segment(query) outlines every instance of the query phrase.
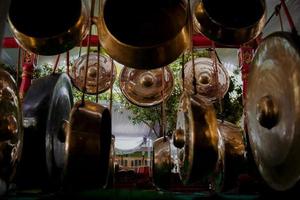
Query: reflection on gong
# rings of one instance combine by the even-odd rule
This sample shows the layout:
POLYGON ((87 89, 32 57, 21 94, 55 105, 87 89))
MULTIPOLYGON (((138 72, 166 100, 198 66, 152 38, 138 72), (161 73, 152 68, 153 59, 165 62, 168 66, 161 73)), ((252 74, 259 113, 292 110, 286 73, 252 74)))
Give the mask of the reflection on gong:
MULTIPOLYGON (((203 57, 194 59, 195 68, 196 90, 197 94, 205 97, 211 101, 215 101, 219 98, 223 98, 228 90, 230 81, 228 73, 226 69, 219 62, 215 68, 214 64, 213 59, 203 57)), ((193 81, 193 65, 191 60, 185 64, 184 70, 185 76, 185 86, 189 94, 193 94, 194 90, 193 81)))
POLYGON ((159 104, 163 101, 163 95, 165 100, 171 95, 173 89, 174 83, 174 78, 171 69, 168 67, 151 70, 142 70, 124 67, 121 73, 120 78, 120 87, 123 94, 127 99, 129 101, 134 104, 138 106, 145 107, 153 106, 159 104), (165 70, 164 75, 164 79, 162 80, 163 69, 165 70), (162 84, 164 80, 164 91, 162 91, 162 84))
MULTIPOLYGON (((116 73, 116 68, 112 61, 109 57, 103 55, 99 55, 99 63, 98 60, 98 53, 90 53, 89 56, 88 69, 87 74, 86 93, 91 94, 97 94, 102 93, 108 90, 114 82, 116 73), (97 75, 98 77, 98 91, 97 88, 97 75), (98 62, 99 64, 99 76, 98 73, 98 62), (113 75, 113 79, 111 79, 111 75, 113 75), (112 64, 113 66, 113 73, 112 70, 112 64)), ((85 68, 86 64, 87 55, 83 55, 76 60, 70 74, 72 81, 75 87, 81 91, 85 90, 84 89, 85 68)))

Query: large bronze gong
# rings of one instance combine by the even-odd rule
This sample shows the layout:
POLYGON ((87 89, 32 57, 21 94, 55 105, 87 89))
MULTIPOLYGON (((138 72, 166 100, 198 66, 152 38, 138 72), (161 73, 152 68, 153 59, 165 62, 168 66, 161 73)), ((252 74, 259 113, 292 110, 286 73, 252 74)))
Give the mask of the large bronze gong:
POLYGON ((70 78, 64 73, 60 74, 53 74, 34 80, 25 97, 23 105, 24 121, 24 144, 23 153, 20 165, 20 169, 18 179, 18 187, 25 189, 29 188, 52 189, 57 189, 61 184, 61 177, 64 164, 64 148, 65 144, 64 139, 64 121, 68 119, 69 113, 73 104, 73 98, 70 78))
POLYGON ((299 37, 285 32, 278 32, 272 34, 265 38, 259 46, 256 52, 250 67, 249 81, 246 106, 249 139, 253 155, 259 171, 269 186, 276 190, 286 190, 293 187, 300 180, 300 158, 299 156, 300 148, 300 60, 299 37))
POLYGON ((103 47, 112 58, 117 61, 126 66, 142 69, 152 69, 165 66, 174 61, 186 48, 190 39, 188 33, 186 25, 187 23, 187 6, 184 0, 160 1, 162 0, 148 0, 144 1, 136 0, 127 1, 111 0, 100 0, 100 16, 97 22, 100 40, 103 47))
POLYGON ((8 21, 11 29, 18 43, 25 49, 36 54, 45 55, 54 55, 62 53, 72 48, 79 43, 86 35, 89 22, 89 11, 88 2, 84 0, 67 0, 63 1, 57 0, 44 1, 28 0, 25 1, 21 0, 11 0, 8 16, 8 21))
POLYGON ((174 81, 173 74, 170 68, 166 67, 157 69, 147 70, 136 69, 125 67, 121 70, 120 81, 120 87, 121 91, 128 101, 138 106, 145 107, 153 106, 159 104, 164 100, 167 100, 170 96, 172 92, 174 85, 174 81), (162 85, 164 84, 164 90, 162 85))
POLYGON ((111 119, 110 112, 107 108, 95 103, 88 101, 83 102, 77 102, 72 109, 69 119, 69 123, 66 129, 66 136, 65 155, 64 160, 65 164, 64 168, 63 181, 64 188, 69 189, 98 189, 103 188, 107 185, 109 170, 109 165, 111 145, 112 136, 111 131, 111 119))
POLYGON ((207 179, 214 182, 214 187, 217 188, 221 187, 222 181, 224 162, 224 145, 221 136, 219 132, 215 113, 212 105, 210 104, 204 99, 197 95, 191 96, 184 92, 180 100, 177 117, 177 122, 176 129, 182 131, 177 131, 178 133, 182 132, 185 137, 174 137, 177 138, 182 138, 183 142, 175 142, 184 144, 178 147, 179 170, 181 179, 185 184, 207 179))
POLYGON ((265 0, 246 0, 242 1, 238 0, 228 0, 224 1, 214 0, 200 0, 195 3, 194 9, 195 29, 200 33, 201 33, 210 39, 218 43, 229 45, 237 45, 245 43, 257 37, 261 32, 263 28, 265 23, 266 13, 266 5, 265 0))
POLYGON ((23 144, 23 139, 22 114, 20 110, 20 107, 16 83, 11 75, 3 69, 0 68, 0 195, 5 192, 9 185, 9 183, 13 181, 16 172, 17 166, 21 157, 22 148, 23 144))

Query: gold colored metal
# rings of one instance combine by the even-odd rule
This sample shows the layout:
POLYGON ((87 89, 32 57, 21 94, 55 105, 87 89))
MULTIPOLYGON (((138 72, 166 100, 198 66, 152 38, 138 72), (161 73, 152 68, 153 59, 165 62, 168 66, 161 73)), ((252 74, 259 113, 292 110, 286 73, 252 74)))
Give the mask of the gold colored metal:
MULTIPOLYGON (((218 176, 222 177, 223 170, 222 168, 224 160, 224 148, 221 136, 218 130, 216 117, 213 106, 204 99, 199 96, 190 96, 185 92, 181 97, 177 117, 177 122, 176 129, 180 129, 184 131, 185 142, 184 147, 178 150, 178 151, 180 177, 184 184, 206 179, 217 179, 218 176)), ((216 184, 221 184, 223 181, 214 180, 216 184)))
POLYGON ((249 140, 255 161, 262 176, 272 189, 283 191, 291 188, 300 180, 300 159, 299 155, 300 147, 300 94, 299 90, 300 86, 300 54, 299 37, 285 32, 278 32, 270 35, 263 40, 259 46, 256 52, 250 67, 249 80, 247 94, 247 102, 246 106, 249 140))
POLYGON ((180 129, 176 129, 173 134, 173 143, 175 147, 180 149, 184 147, 185 141, 184 134, 184 130, 180 129))
POLYGON ((157 139, 156 139, 153 144, 153 179, 155 186, 162 189, 166 189, 171 184, 170 182, 171 176, 171 172, 173 165, 171 158, 171 151, 170 142, 168 138, 166 137, 161 137, 157 139))
POLYGON ((152 69, 165 66, 174 61, 186 48, 190 39, 188 33, 186 25, 187 23, 187 6, 184 0, 163 1, 157 0, 149 0, 145 1, 133 0, 129 1, 107 0, 102 0, 100 3, 100 15, 97 23, 101 45, 113 59, 126 66, 139 69, 152 69))
MULTIPOLYGON (((98 60, 97 62, 98 57, 97 53, 90 53, 89 56, 89 64, 87 74, 86 93, 89 94, 97 94, 102 93, 108 90, 111 86, 115 80, 117 70, 115 65, 113 65, 114 67, 113 72, 111 70, 112 60, 106 56, 102 55, 101 54, 99 58, 100 62, 100 66, 98 66, 98 60), (98 91, 96 91, 97 89, 97 68, 100 67, 99 70, 98 87, 98 91), (113 79, 111 79, 111 74, 113 73, 113 79)), ((83 92, 84 86, 84 80, 86 63, 87 55, 85 54, 78 58, 71 69, 70 76, 73 83, 75 87, 79 90, 83 92)))
POLYGON ((163 97, 162 94, 164 94, 164 100, 168 99, 172 92, 174 85, 174 79, 172 71, 169 67, 165 67, 164 80, 164 91, 162 91, 162 76, 163 68, 156 69, 150 70, 143 70, 124 67, 121 72, 120 77, 120 87, 121 91, 126 98, 132 103, 138 106, 145 107, 153 106, 159 104, 163 101, 163 97))
POLYGON ((81 101, 76 103, 73 108, 70 115, 70 124, 66 134, 65 157, 64 175, 63 177, 64 187, 69 188, 78 188, 83 189, 102 188, 106 186, 109 172, 109 164, 111 144, 111 117, 108 109, 98 104, 85 100, 83 105, 81 101))
MULTIPOLYGON (((230 81, 228 73, 224 66, 217 62, 217 70, 214 63, 212 58, 201 57, 194 60, 195 69, 196 87, 196 93, 206 98, 212 102, 214 102, 219 99, 224 97, 227 92, 229 88, 230 81)), ((193 78, 193 64, 191 60, 185 64, 184 75, 185 73, 185 88, 190 95, 194 94, 193 78)))
POLYGON ((23 144, 23 130, 22 121, 23 123, 22 114, 20 108, 20 104, 18 96, 17 86, 12 76, 5 70, 0 68, 0 187, 3 188, 7 187, 8 188, 8 184, 12 181, 15 175, 17 166, 21 157, 21 155, 23 144), (2 185, 6 183, 7 185, 2 185))
POLYGON ((265 0, 256 0, 238 1, 232 0, 228 1, 210 0, 198 0, 194 6, 194 23, 195 31, 204 35, 215 42, 227 45, 237 45, 245 43, 257 37, 261 32, 263 28, 265 23, 266 13, 266 5, 265 0))
POLYGON ((18 43, 26 50, 39 55, 56 55, 68 51, 80 42, 86 35, 88 30, 87 29, 89 22, 89 7, 87 1, 83 0, 72 0, 62 1, 58 0, 44 1, 26 0, 28 1, 16 0, 11 0, 11 3, 8 15, 8 21, 11 29, 18 43))

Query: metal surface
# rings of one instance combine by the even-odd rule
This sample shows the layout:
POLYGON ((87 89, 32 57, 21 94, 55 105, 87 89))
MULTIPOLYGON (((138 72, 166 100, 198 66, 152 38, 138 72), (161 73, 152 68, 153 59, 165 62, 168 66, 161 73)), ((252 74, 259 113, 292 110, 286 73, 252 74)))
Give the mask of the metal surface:
POLYGON ((84 0, 72 0, 62 1, 58 0, 44 1, 26 0, 28 1, 18 0, 11 0, 11 3, 8 15, 8 21, 12 32, 18 43, 25 49, 36 54, 45 55, 54 55, 62 53, 72 48, 79 43, 86 36, 89 20, 88 3, 84 0))
POLYGON ((210 39, 218 43, 229 45, 237 45, 245 43, 257 37, 261 32, 263 28, 265 23, 266 13, 266 5, 265 0, 252 0, 242 1, 232 0, 228 1, 208 0, 198 0, 194 6, 194 18, 197 18, 194 21, 195 25, 194 25, 196 32, 201 33, 210 39))
POLYGON ((165 66, 172 62, 184 51, 188 44, 189 40, 188 32, 186 27, 187 17, 186 4, 184 0, 165 1, 155 0, 140 1, 138 0, 125 1, 111 0, 100 0, 100 15, 97 23, 101 45, 113 59, 126 66, 141 69, 152 69, 165 66))
POLYGON ((227 189, 231 189, 237 186, 236 183, 239 181, 237 180, 239 175, 244 172, 243 169, 245 169, 246 159, 245 155, 246 157, 245 141, 243 137, 243 134, 242 129, 237 126, 236 125, 229 122, 225 121, 218 120, 218 128, 222 137, 223 143, 224 141, 225 150, 224 161, 225 159, 224 165, 225 163, 224 180, 224 185, 223 189, 225 190, 227 189))
MULTIPOLYGON (((111 81, 111 75, 113 72, 113 82, 115 79, 117 70, 115 65, 112 73, 111 69, 112 61, 109 57, 102 55, 100 55, 99 60, 100 64, 99 69, 98 88, 98 92, 97 89, 97 75, 98 61, 98 57, 97 53, 90 53, 89 56, 89 62, 87 76, 86 93, 91 94, 97 94, 102 93, 106 91, 110 88, 113 83, 111 81)), ((70 74, 71 80, 75 87, 81 91, 83 91, 84 85, 85 68, 86 64, 87 55, 85 54, 78 58, 71 69, 70 74)))
POLYGON ((183 93, 180 100, 177 117, 177 122, 176 129, 182 129, 184 132, 185 142, 183 148, 178 149, 179 169, 181 179, 185 184, 207 179, 214 179, 214 187, 216 188, 220 187, 216 184, 222 184, 222 181, 218 181, 216 177, 222 177, 224 157, 224 148, 221 136, 218 130, 216 117, 213 106, 204 99, 199 96, 190 96, 186 93, 183 93))
POLYGON ((169 67, 164 67, 165 72, 164 73, 164 91, 162 91, 162 76, 163 68, 156 69, 150 70, 143 70, 124 67, 121 72, 120 77, 120 87, 121 91, 128 101, 138 106, 145 107, 153 106, 162 103, 163 99, 163 93, 164 95, 164 100, 168 99, 172 92, 174 85, 174 79, 172 71, 169 67))
POLYGON ((152 160, 153 158, 153 180, 156 187, 162 189, 167 189, 170 184, 171 175, 171 171, 174 165, 171 160, 171 153, 170 140, 166 137, 161 137, 157 139, 156 139, 153 144, 153 155, 152 160))
POLYGON ((8 184, 13 180, 16 172, 16 168, 19 162, 21 156, 23 141, 22 112, 21 114, 16 84, 13 78, 9 73, 4 70, 0 68, 0 195, 3 191, 3 187, 8 189, 8 184))
POLYGON ((73 104, 73 98, 70 78, 64 73, 60 74, 53 74, 34 80, 25 97, 23 103, 24 123, 24 145, 19 174, 18 179, 18 186, 25 189, 33 187, 43 189, 57 189, 61 184, 61 178, 63 165, 64 147, 65 146, 63 138, 63 123, 68 117, 73 104))
POLYGON ((106 186, 109 172, 109 164, 112 134, 111 133, 111 117, 108 109, 98 104, 86 100, 83 105, 81 101, 76 103, 72 109, 69 119, 69 125, 66 132, 65 161, 63 180, 64 186, 65 188, 80 189, 98 189, 106 186))
MULTIPOLYGON (((195 69, 196 89, 197 94, 203 96, 212 102, 224 97, 227 92, 229 88, 230 80, 228 73, 224 66, 218 62, 216 66, 211 58, 201 57, 194 60, 195 69)), ((185 88, 190 95, 194 93, 193 78, 193 65, 191 60, 185 64, 184 74, 185 72, 185 88)))
POLYGON ((278 32, 270 35, 262 41, 257 50, 251 64, 249 78, 246 107, 249 139, 254 158, 256 162, 258 169, 269 186, 276 190, 286 190, 293 187, 299 181, 300 175, 300 159, 299 155, 300 141, 300 94, 299 90, 300 80, 300 62, 299 37, 285 32, 278 32))

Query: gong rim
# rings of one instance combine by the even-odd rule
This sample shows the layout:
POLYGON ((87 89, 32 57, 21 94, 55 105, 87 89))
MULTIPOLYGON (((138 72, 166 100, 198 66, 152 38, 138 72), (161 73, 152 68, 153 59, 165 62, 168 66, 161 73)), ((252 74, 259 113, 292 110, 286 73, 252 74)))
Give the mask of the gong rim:
POLYGON ((111 119, 110 112, 107 108, 95 103, 86 100, 84 103, 78 101, 73 107, 69 119, 69 124, 66 130, 66 139, 63 178, 63 186, 65 189, 72 188, 70 189, 104 188, 107 184, 109 169, 109 161, 111 146, 111 119))
POLYGON ((140 107, 149 107, 157 105, 168 99, 172 93, 174 86, 174 79, 172 71, 170 67, 166 67, 157 69, 147 70, 143 70, 126 67, 124 67, 121 72, 120 77, 120 88, 122 93, 130 103, 140 107), (146 78, 151 76, 151 86, 146 86, 141 83, 143 78, 145 78, 145 84, 147 84, 146 78), (163 69, 165 74, 164 81, 165 89, 162 93, 162 83, 161 79, 162 73, 163 69))
POLYGON ((23 121, 22 114, 20 108, 20 104, 17 87, 16 83, 12 76, 6 71, 0 67, 0 91, 1 95, 0 100, 0 120, 3 122, 0 122, 0 130, 1 134, 0 143, 1 164, 0 167, 0 178, 1 182, 0 184, 4 183, 7 185, 5 186, 8 190, 9 183, 14 181, 17 170, 18 165, 20 161, 22 152, 23 144, 23 127, 22 123, 23 121))
POLYGON ((259 46, 252 61, 247 94, 247 105, 246 103, 249 140, 253 155, 260 174, 271 188, 281 191, 292 188, 300 179, 300 160, 298 154, 300 140, 299 113, 300 112, 298 102, 300 97, 297 89, 300 82, 300 73, 299 64, 300 62, 299 37, 286 32, 276 32, 266 37, 259 46), (285 75, 286 79, 282 79, 282 75, 285 75), (263 77, 257 75, 264 73, 263 77))
POLYGON ((111 60, 108 56, 102 55, 100 53, 99 57, 100 63, 98 85, 98 91, 96 91, 97 71, 97 67, 99 67, 97 63, 97 53, 90 53, 89 56, 89 63, 87 75, 86 91, 84 91, 85 68, 86 64, 87 54, 83 55, 77 59, 76 59, 72 68, 71 69, 70 75, 72 82, 72 83, 79 91, 92 95, 104 93, 106 91, 114 84, 116 77, 117 69, 112 59, 111 60), (111 66, 113 63, 113 73, 111 70, 111 66), (91 75, 96 77, 91 77, 90 73, 94 75, 91 75), (92 66, 94 71, 91 70, 92 66), (113 76, 111 80, 111 75, 113 76), (93 66, 96 65, 96 67, 93 66))
POLYGON ((184 130, 185 136, 185 143, 183 148, 178 149, 177 153, 179 160, 179 167, 180 177, 184 184, 186 184, 208 178, 215 172, 218 161, 222 158, 218 157, 221 155, 218 149, 221 141, 217 127, 217 122, 214 110, 211 104, 201 97, 196 95, 190 96, 186 93, 181 96, 177 116, 177 120, 176 129, 180 129, 184 130))
POLYGON ((153 162, 152 170, 153 176, 153 181, 156 187, 162 189, 167 189, 169 185, 170 187, 170 182, 172 166, 171 152, 170 141, 167 137, 161 137, 157 139, 156 139, 153 144, 153 154, 152 158, 153 162))
MULTIPOLYGON (((139 69, 153 69, 168 65, 176 59, 187 47, 189 42, 188 31, 186 25, 187 18, 186 9, 186 3, 181 0, 177 1, 175 5, 165 7, 155 10, 160 13, 164 9, 168 9, 177 13, 176 17, 179 20, 169 20, 178 23, 178 24, 172 26, 177 27, 175 31, 167 37, 160 41, 153 41, 147 44, 136 44, 123 40, 116 35, 119 31, 113 31, 111 27, 119 28, 117 25, 113 26, 108 23, 114 23, 106 19, 107 8, 107 2, 113 3, 113 0, 105 0, 102 6, 102 11, 97 21, 97 26, 98 28, 100 41, 102 46, 113 59, 126 66, 130 66, 139 69)), ((120 23, 119 26, 128 25, 133 25, 131 22, 141 20, 134 17, 126 23, 120 23)), ((164 26, 159 29, 151 28, 149 26, 147 31, 143 31, 140 33, 151 33, 155 30, 166 29, 164 26)), ((142 7, 131 11, 126 11, 128 16, 136 11, 145 9, 145 5, 142 5, 142 7)), ((140 37, 135 33, 127 36, 133 40, 140 37), (132 35, 136 35, 133 38, 132 35)), ((127 5, 121 7, 124 11, 125 7, 131 9, 138 4, 131 3, 134 6, 130 7, 127 5)), ((157 38, 158 36, 148 37, 144 36, 142 41, 146 41, 150 38, 157 38)), ((166 23, 166 26, 170 27, 172 23, 166 23)), ((159 24, 162 22, 158 21, 152 25, 159 24)), ((170 17, 169 14, 164 13, 166 17, 170 17)), ((116 12, 117 15, 120 16, 120 12, 116 12)), ((110 12, 110 16, 115 13, 110 12)), ((127 28, 120 30, 128 30, 128 26, 127 28)), ((147 20, 148 24, 152 24, 147 20)), ((142 27, 139 24, 137 27, 142 27)), ((123 20, 121 17, 119 21, 123 20)), ((122 34, 126 35, 126 33, 122 34)))
MULTIPOLYGON (((214 62, 211 58, 201 57, 194 60, 195 71, 196 85, 196 90, 197 94, 203 96, 212 102, 214 102, 220 98, 223 98, 229 89, 230 81, 229 75, 226 68, 222 64, 218 62, 217 64, 218 80, 215 80, 216 74, 214 71, 214 62)), ((190 61, 186 63, 184 68, 185 74, 185 88, 189 93, 190 95, 194 94, 193 77, 193 63, 191 59, 190 61)))

